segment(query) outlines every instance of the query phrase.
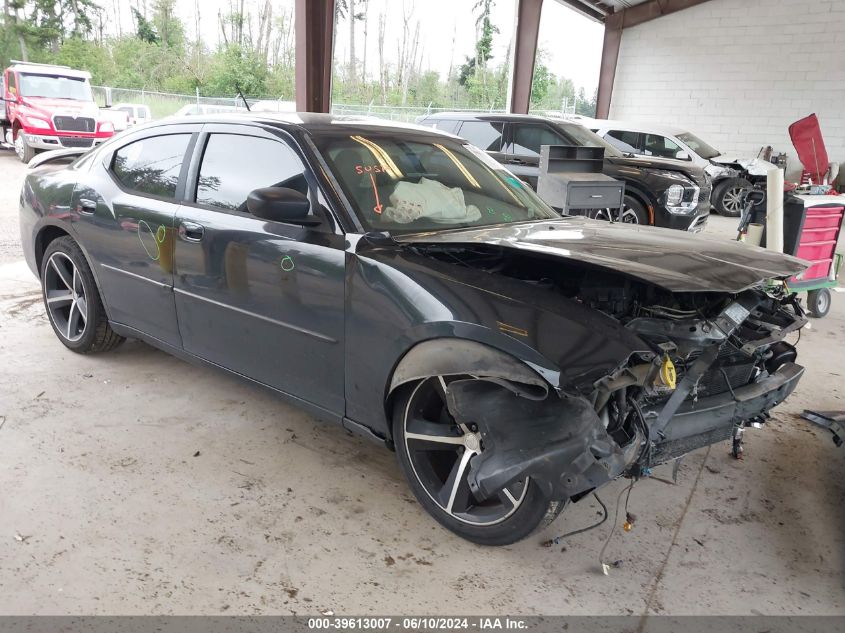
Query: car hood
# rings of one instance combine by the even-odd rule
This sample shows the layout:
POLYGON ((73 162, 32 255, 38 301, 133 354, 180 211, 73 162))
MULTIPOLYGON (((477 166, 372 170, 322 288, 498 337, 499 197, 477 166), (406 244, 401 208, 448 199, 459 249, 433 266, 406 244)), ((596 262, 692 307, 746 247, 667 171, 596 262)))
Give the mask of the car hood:
POLYGON ((809 264, 793 257, 728 240, 683 233, 674 230, 599 221, 578 217, 566 217, 558 220, 501 225, 472 229, 456 229, 394 237, 399 243, 479 246, 483 244, 541 254, 549 257, 575 261, 624 274, 675 292, 691 292, 704 291, 737 293, 771 278, 785 279, 804 271, 809 264))
POLYGON ((743 158, 730 155, 720 155, 711 159, 711 163, 719 165, 736 167, 746 171, 750 174, 756 176, 763 176, 767 175, 768 170, 774 168, 774 164, 759 158, 743 158))
POLYGON ((55 115, 84 116, 97 117, 99 110, 97 104, 93 101, 82 101, 70 99, 60 99, 44 97, 24 97, 24 105, 39 112, 50 116, 55 115))
POLYGON ((687 173, 697 168, 689 161, 684 161, 673 159, 646 157, 611 156, 606 158, 617 165, 641 168, 648 168, 687 173))

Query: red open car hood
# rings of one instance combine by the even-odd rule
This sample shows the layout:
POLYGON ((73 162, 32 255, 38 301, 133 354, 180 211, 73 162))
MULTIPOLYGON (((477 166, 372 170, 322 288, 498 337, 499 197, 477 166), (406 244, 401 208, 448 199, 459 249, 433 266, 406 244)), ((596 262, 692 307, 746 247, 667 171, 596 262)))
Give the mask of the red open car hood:
POLYGON ((789 133, 799 158, 806 171, 810 172, 814 184, 821 184, 828 170, 829 160, 816 114, 812 114, 789 125, 789 133))

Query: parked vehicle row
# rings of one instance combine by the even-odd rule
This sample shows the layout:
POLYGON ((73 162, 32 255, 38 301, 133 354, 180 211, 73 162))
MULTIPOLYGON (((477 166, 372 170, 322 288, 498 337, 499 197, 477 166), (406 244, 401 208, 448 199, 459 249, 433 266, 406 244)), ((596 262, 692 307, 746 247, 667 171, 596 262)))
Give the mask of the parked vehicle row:
POLYGON ((765 185, 768 170, 774 165, 757 157, 738 157, 725 155, 692 133, 681 128, 654 124, 642 124, 619 121, 579 118, 578 122, 591 130, 624 153, 632 155, 688 161, 703 168, 713 181, 712 205, 719 214, 737 218, 742 210, 742 196, 745 191, 755 185, 765 185))
POLYGON ((579 124, 545 117, 521 115, 479 114, 455 112, 420 117, 419 123, 458 135, 482 149, 536 190, 541 145, 589 145, 605 147, 605 161, 603 173, 625 183, 625 203, 623 218, 625 222, 698 232, 705 227, 710 210, 711 183, 701 168, 693 164, 658 157, 638 158, 627 156, 579 124))
MULTIPOLYGON (((448 119, 461 134, 466 123, 482 123, 492 137, 482 145, 491 155, 454 136, 430 128, 322 115, 251 114, 173 118, 126 131, 61 167, 64 156, 46 154, 33 160, 21 196, 20 222, 25 259, 41 282, 45 308, 55 334, 64 346, 81 354, 111 350, 128 336, 273 390, 314 414, 392 447, 420 505, 446 528, 476 543, 495 545, 515 542, 551 520, 566 506, 620 476, 632 476, 702 446, 734 437, 744 426, 764 422, 768 412, 792 392, 803 374, 795 348, 784 339, 807 323, 799 303, 776 283, 804 270, 806 264, 790 256, 702 236, 559 215, 494 159, 530 157, 545 137, 593 141, 590 132, 523 119, 448 119)), ((610 167, 665 183, 664 192, 682 181, 685 194, 702 187, 685 171, 609 153, 610 167)), ((668 217, 697 218, 700 204, 690 197, 690 213, 673 213, 667 193, 660 202, 668 217)))

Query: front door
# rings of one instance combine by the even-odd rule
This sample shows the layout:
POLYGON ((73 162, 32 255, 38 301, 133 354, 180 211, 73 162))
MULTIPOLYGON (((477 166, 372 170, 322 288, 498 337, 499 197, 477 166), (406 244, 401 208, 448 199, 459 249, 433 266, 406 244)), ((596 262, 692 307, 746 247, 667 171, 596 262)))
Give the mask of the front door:
POLYGON ((85 244, 97 266, 95 273, 99 281, 110 319, 177 348, 181 346, 173 294, 173 230, 187 168, 186 157, 195 139, 194 134, 200 126, 170 126, 165 134, 159 129, 146 135, 128 136, 126 144, 119 147, 89 173, 81 178, 74 191, 72 205, 81 243, 85 244))
POLYGON ((337 232, 327 211, 321 227, 309 228, 259 219, 248 212, 245 201, 252 190, 272 186, 295 188, 310 197, 314 209, 320 208, 316 181, 287 137, 252 126, 206 125, 198 142, 185 203, 177 214, 175 297, 180 330, 185 351, 311 403, 336 415, 344 412, 344 236, 337 232))
POLYGON ((539 175, 541 145, 567 145, 571 144, 550 128, 542 124, 513 122, 508 125, 506 148, 506 156, 503 162, 509 170, 532 187, 536 192, 539 175))

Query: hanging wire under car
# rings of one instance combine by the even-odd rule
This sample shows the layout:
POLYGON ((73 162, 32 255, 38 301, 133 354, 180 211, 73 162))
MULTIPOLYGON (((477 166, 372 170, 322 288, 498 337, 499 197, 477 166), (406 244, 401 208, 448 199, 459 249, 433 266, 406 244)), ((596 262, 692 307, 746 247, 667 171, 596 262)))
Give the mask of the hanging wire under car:
POLYGON ((592 493, 598 503, 601 507, 603 512, 603 516, 599 521, 592 525, 565 533, 543 542, 542 545, 545 547, 550 547, 554 545, 558 545, 562 540, 594 529, 606 522, 609 516, 608 510, 606 506, 595 492, 592 493))

